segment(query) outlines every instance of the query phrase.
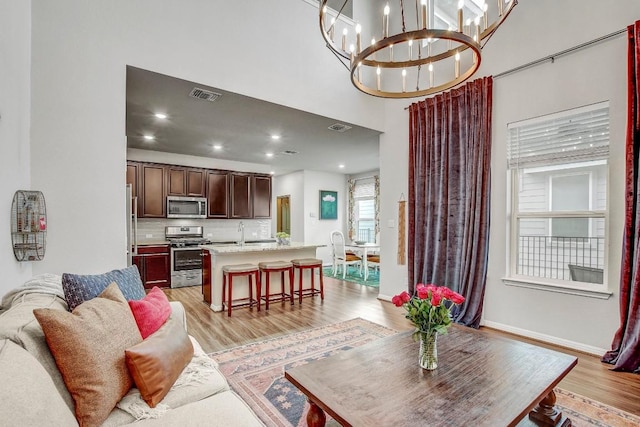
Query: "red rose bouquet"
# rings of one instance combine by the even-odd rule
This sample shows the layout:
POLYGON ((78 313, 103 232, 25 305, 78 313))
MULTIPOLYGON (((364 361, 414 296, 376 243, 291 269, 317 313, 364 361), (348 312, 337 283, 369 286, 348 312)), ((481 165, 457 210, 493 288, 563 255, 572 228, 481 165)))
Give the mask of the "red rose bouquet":
POLYGON ((461 295, 444 286, 417 284, 415 293, 412 297, 405 291, 400 294, 393 297, 392 301, 395 306, 405 308, 407 312, 405 316, 409 320, 417 327, 413 337, 418 338, 420 333, 425 333, 431 335, 435 333, 446 334, 448 327, 452 324, 451 313, 451 308, 453 304, 462 304, 466 299, 461 295))

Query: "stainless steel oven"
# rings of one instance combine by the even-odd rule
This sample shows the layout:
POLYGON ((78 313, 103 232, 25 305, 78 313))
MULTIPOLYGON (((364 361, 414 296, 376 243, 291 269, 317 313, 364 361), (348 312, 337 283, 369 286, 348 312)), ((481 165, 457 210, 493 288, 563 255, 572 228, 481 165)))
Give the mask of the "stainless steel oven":
POLYGON ((199 226, 167 226, 165 229, 165 236, 171 243, 170 263, 171 273, 171 288, 190 286, 202 286, 202 252, 198 245, 206 243, 206 241, 203 237, 203 227, 199 226))
POLYGON ((202 285, 202 251, 197 246, 171 247, 171 288, 190 286, 197 286, 202 285))

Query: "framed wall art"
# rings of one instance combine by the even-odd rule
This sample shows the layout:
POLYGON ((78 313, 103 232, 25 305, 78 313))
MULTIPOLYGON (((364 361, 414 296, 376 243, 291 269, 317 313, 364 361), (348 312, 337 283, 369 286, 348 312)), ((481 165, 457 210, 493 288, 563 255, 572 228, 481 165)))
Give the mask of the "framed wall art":
POLYGON ((338 195, 337 191, 332 191, 320 190, 320 219, 328 219, 333 220, 337 219, 338 215, 338 195))

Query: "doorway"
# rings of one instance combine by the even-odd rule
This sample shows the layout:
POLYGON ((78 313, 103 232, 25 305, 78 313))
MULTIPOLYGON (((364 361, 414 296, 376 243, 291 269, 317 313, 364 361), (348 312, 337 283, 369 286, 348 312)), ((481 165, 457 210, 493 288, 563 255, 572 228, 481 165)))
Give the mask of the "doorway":
POLYGON ((282 196, 277 196, 277 232, 284 232, 290 235, 291 234, 290 215, 290 195, 286 195, 282 196))

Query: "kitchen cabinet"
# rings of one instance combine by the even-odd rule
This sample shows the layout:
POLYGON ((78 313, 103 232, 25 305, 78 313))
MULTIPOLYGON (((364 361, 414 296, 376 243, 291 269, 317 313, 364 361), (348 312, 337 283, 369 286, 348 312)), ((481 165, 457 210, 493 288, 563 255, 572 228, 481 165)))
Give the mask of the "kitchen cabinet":
POLYGON ((169 166, 167 169, 167 195, 174 196, 205 197, 205 170, 201 169, 186 168, 177 166, 169 166))
POLYGON ((253 214, 252 205, 252 195, 251 191, 252 187, 252 176, 248 174, 232 173, 230 175, 231 209, 230 218, 252 218, 253 214))
POLYGON ((139 168, 139 163, 127 161, 126 178, 126 184, 130 184, 132 187, 132 192, 131 196, 134 198, 138 196, 138 192, 137 190, 138 186, 139 168))
POLYGON ((252 177, 253 181, 252 190, 252 196, 253 218, 271 218, 271 176, 259 176, 257 175, 252 177))
POLYGON ((145 289, 150 289, 155 286, 162 287, 170 287, 170 250, 169 245, 159 245, 157 246, 138 246, 138 254, 132 257, 133 263, 137 266, 140 273, 141 279, 145 289))
POLYGON ((140 175, 138 193, 139 191, 139 217, 150 218, 162 218, 166 217, 165 167, 161 165, 141 163, 139 171, 140 175))
POLYGON ((207 173, 207 188, 208 210, 208 218, 228 218, 229 212, 229 174, 225 171, 219 171, 209 170, 207 173))

